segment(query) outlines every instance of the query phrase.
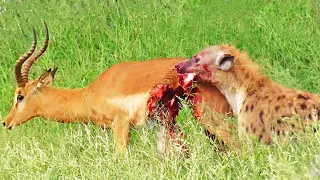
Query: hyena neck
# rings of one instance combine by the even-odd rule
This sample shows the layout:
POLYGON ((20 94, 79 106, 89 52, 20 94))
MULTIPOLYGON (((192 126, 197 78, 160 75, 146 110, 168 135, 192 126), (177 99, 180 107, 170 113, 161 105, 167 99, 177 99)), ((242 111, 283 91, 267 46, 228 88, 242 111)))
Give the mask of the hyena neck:
POLYGON ((266 86, 264 85, 269 86, 270 82, 271 83, 269 79, 265 76, 257 69, 254 71, 251 69, 246 72, 244 69, 239 69, 242 71, 236 71, 230 76, 226 76, 222 78, 218 78, 223 80, 218 82, 217 81, 216 85, 220 91, 226 98, 228 102, 233 110, 234 114, 239 115, 242 107, 245 100, 250 97, 250 94, 254 94, 258 93, 266 86))
POLYGON ((219 84, 221 85, 216 85, 219 90, 225 97, 230 105, 232 109, 234 114, 239 115, 241 109, 243 105, 243 103, 246 97, 246 92, 247 88, 243 87, 239 87, 239 88, 226 85, 223 85, 219 84))

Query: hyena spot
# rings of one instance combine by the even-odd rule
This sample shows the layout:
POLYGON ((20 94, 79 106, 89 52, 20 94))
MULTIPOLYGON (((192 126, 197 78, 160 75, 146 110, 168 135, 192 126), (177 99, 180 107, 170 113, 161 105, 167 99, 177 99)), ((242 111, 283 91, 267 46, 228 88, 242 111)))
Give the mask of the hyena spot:
POLYGON ((302 95, 300 93, 297 98, 300 99, 308 100, 309 98, 302 95))
POLYGON ((216 137, 213 133, 212 135, 208 130, 205 130, 205 134, 207 137, 213 141, 217 138, 216 137))
POLYGON ((259 117, 262 124, 264 124, 263 117, 264 112, 261 110, 259 114, 259 117))
POLYGON ((301 105, 301 109, 304 110, 307 108, 307 105, 303 103, 301 105))
POLYGON ((275 130, 274 126, 271 126, 270 130, 271 128, 271 131, 274 131, 275 130))
POLYGON ((280 106, 276 106, 275 109, 275 111, 278 111, 280 108, 280 106))
POLYGON ((248 94, 248 96, 251 96, 257 92, 255 91, 250 91, 248 94))
POLYGON ((284 99, 285 97, 285 95, 281 95, 283 96, 278 96, 277 100, 279 101, 280 99, 284 99))
POLYGON ((254 108, 254 105, 252 104, 250 109, 251 109, 252 112, 254 108))
POLYGON ((253 131, 254 134, 256 132, 256 128, 254 127, 252 131, 253 131))

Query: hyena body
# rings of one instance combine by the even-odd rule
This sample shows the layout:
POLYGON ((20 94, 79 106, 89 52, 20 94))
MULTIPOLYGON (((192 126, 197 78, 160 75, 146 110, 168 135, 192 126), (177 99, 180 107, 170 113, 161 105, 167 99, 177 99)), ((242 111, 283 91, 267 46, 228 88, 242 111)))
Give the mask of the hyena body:
POLYGON ((267 144, 271 144, 275 136, 281 139, 287 134, 314 124, 320 119, 320 96, 311 93, 285 87, 271 80, 260 71, 258 65, 249 58, 246 53, 242 53, 233 46, 227 45, 220 45, 206 48, 189 60, 181 63, 176 66, 179 73, 193 72, 197 73, 200 80, 209 82, 218 87, 231 106, 234 112, 238 117, 239 135, 241 139, 245 135, 253 135, 267 144))

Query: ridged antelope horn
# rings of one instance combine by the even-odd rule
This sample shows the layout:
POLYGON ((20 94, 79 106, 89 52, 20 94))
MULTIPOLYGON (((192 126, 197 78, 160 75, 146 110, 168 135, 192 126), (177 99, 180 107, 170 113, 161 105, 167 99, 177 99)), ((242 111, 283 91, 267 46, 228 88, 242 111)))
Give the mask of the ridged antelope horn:
POLYGON ((24 82, 28 82, 28 77, 30 69, 33 64, 46 50, 48 46, 49 40, 49 36, 48 29, 47 25, 45 21, 43 21, 45 26, 45 39, 43 47, 39 50, 36 54, 26 61, 25 62, 22 71, 22 78, 24 82))
POLYGON ((36 47, 37 41, 37 39, 35 29, 33 29, 33 41, 32 46, 29 50, 28 52, 21 56, 19 58, 16 62, 15 67, 15 76, 18 87, 23 87, 25 84, 26 83, 22 77, 21 70, 21 68, 23 64, 34 52, 36 47))

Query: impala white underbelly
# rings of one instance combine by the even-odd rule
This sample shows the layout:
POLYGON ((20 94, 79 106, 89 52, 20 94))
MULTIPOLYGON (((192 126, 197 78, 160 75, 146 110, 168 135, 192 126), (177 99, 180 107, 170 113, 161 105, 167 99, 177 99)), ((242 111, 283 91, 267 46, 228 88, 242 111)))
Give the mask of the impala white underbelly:
POLYGON ((135 94, 134 95, 122 96, 114 97, 108 100, 109 103, 119 108, 123 111, 127 113, 128 119, 133 121, 136 125, 142 125, 146 123, 146 119, 147 101, 150 96, 151 95, 147 92, 143 93, 135 94), (138 119, 133 119, 133 118, 137 118, 138 119))

